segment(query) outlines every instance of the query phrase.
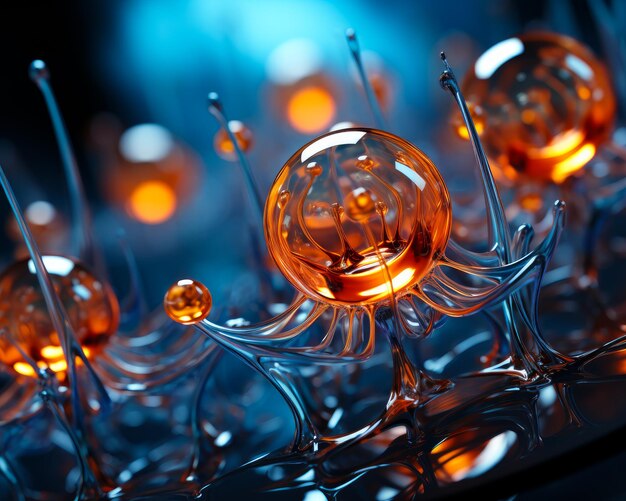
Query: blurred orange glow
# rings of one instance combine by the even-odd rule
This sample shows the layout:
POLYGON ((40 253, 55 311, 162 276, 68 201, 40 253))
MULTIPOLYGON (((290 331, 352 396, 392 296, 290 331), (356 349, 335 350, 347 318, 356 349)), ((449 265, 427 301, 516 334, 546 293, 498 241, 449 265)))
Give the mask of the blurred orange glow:
POLYGON ((550 142, 548 145, 539 150, 541 157, 556 157, 573 152, 583 141, 584 137, 581 131, 577 130, 570 130, 557 134, 550 142))
POLYGON ((543 199, 539 194, 535 193, 528 193, 520 198, 520 204, 523 209, 532 212, 536 212, 543 208, 543 199))
MULTIPOLYGON (((461 138, 465 139, 469 139, 469 134, 465 124, 461 124, 463 125, 459 125, 457 129, 457 133, 461 138)), ((478 120, 475 120, 474 122, 477 134, 480 135, 483 133, 484 127, 483 122, 478 120)))
POLYGON ((65 360, 59 360, 57 361, 49 363, 49 367, 53 372, 57 373, 61 373, 67 370, 67 364, 65 360))
POLYGON ((589 88, 584 86, 579 86, 577 89, 578 96, 583 100, 589 100, 591 97, 591 92, 589 88))
POLYGON ((287 106, 287 117, 291 125, 297 130, 302 133, 317 133, 329 127, 335 117, 336 107, 333 97, 328 91, 320 87, 313 87, 309 86, 301 89, 294 93, 289 100, 287 106))
POLYGON ((48 345, 41 349, 41 354, 44 358, 49 359, 58 358, 63 357, 63 351, 61 346, 48 345))
POLYGON ((597 148, 592 144, 588 143, 582 147, 575 153, 564 160, 555 164, 552 174, 552 178, 554 182, 559 183, 563 182, 567 177, 581 168, 594 157, 597 148))
POLYGON ((177 206, 177 202, 176 195, 171 187, 165 183, 160 181, 146 181, 137 185, 131 194, 128 203, 128 211, 131 216, 141 222, 148 224, 159 224, 169 219, 175 211, 177 206))
POLYGON ((35 372, 31 365, 27 363, 23 362, 17 362, 13 364, 13 369, 20 374, 26 376, 35 376, 35 372))
POLYGON ((441 457, 441 467, 449 477, 454 478, 463 479, 473 466, 478 452, 470 451, 462 452, 458 450, 454 451, 450 452, 441 457))

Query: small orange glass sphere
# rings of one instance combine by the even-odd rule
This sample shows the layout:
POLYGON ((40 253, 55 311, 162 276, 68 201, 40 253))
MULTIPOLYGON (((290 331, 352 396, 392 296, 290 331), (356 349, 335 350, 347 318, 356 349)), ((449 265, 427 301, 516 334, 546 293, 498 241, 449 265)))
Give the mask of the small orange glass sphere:
MULTIPOLYGON (((579 170, 594 156, 598 145, 606 141, 612 130, 616 111, 615 98, 606 69, 590 50, 575 40, 565 36, 546 32, 537 32, 505 40, 492 47, 479 57, 463 83, 462 90, 482 128, 482 140, 488 155, 509 179, 524 177, 560 183, 579 170)), ((460 135, 466 135, 464 128, 460 135)))
POLYGON ((200 322, 208 316, 211 310, 212 304, 212 298, 210 292, 201 282, 189 279, 181 279, 171 286, 167 291, 164 298, 164 308, 169 317, 176 322, 187 325, 191 325, 200 322))
MULTIPOLYGON (((0 275, 0 326, 6 330, 27 354, 41 366, 46 365, 55 372, 63 372, 66 368, 59 336, 55 331, 38 281, 33 262, 29 258, 14 263, 0 275)), ((81 263, 63 256, 48 255, 43 257, 43 261, 66 312, 77 339, 89 357, 97 354, 106 344, 111 335, 116 332, 119 322, 119 305, 116 297, 109 285, 99 280, 81 263)), ((7 341, 0 338, 0 359, 24 375, 30 375, 33 371, 24 361, 17 348, 7 341)))
POLYGON ((270 253, 283 274, 299 290, 308 296, 322 301, 340 305, 371 304, 389 299, 390 293, 402 293, 416 284, 433 266, 446 247, 451 227, 451 206, 448 191, 437 169, 426 155, 407 141, 386 132, 363 128, 352 128, 330 132, 307 144, 288 160, 273 183, 265 207, 265 235, 270 253))
MULTIPOLYGON (((221 127, 220 130, 215 134, 214 141, 214 147, 218 155, 222 158, 229 161, 237 161, 237 156, 233 144, 229 137, 228 133, 221 127)), ((230 130, 235 136, 239 148, 244 152, 246 152, 250 150, 253 144, 253 135, 251 130, 246 125, 239 121, 232 120, 227 123, 230 130)))

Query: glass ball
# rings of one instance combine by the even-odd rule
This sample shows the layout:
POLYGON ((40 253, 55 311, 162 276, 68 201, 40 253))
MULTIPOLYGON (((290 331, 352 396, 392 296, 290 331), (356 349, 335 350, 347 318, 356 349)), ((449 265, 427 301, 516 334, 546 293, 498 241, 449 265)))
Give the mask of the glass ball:
MULTIPOLYGON (((30 259, 24 259, 13 264, 0 275, 0 326, 6 330, 28 355, 40 365, 44 364, 56 372, 63 372, 66 367, 60 340, 53 326, 37 277, 34 264, 30 259)), ((116 297, 109 285, 98 279, 83 264, 65 256, 43 255, 43 261, 66 312, 77 339, 89 357, 96 355, 106 344, 111 335, 116 332, 119 322, 119 305, 116 297)), ((11 366, 27 368, 19 351, 6 340, 0 339, 1 361, 11 366)))
POLYGON ((164 299, 164 308, 169 317, 176 322, 186 325, 191 325, 200 322, 208 316, 211 310, 212 304, 212 298, 210 292, 201 282, 189 279, 180 279, 167 290, 164 299))
POLYGON ((273 183, 265 207, 265 231, 268 248, 279 269, 294 286, 309 297, 339 305, 372 304, 388 299, 391 292, 399 294, 415 285, 432 267, 445 248, 451 228, 451 205, 448 191, 441 176, 430 159, 412 144, 387 132, 363 128, 355 128, 330 132, 305 145, 288 160, 273 183))
MULTIPOLYGON (((509 179, 516 180, 519 176, 560 183, 579 170, 594 156, 598 145, 606 141, 613 128, 616 109, 615 98, 606 69, 590 50, 572 38, 552 33, 536 32, 505 40, 492 47, 479 57, 463 82, 462 90, 482 130, 482 140, 488 155, 509 179)), ((467 136, 464 127, 461 135, 467 136)))

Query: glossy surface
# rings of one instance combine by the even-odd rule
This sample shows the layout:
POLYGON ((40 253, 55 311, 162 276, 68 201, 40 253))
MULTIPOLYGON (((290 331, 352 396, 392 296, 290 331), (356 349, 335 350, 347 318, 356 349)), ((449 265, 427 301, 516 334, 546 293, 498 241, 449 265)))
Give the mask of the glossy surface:
POLYGON ((287 162, 274 181, 265 208, 265 228, 268 247, 279 268, 295 287, 309 296, 336 304, 368 304, 387 300, 392 289, 397 294, 416 284, 432 267, 437 257, 445 248, 450 231, 451 215, 449 194, 439 173, 428 157, 411 144, 389 133, 370 129, 360 128, 331 132, 304 146, 287 162))
MULTIPOLYGON (((585 46, 571 38, 553 33, 532 33, 505 40, 488 49, 473 65, 462 86, 463 93, 472 106, 472 112, 488 155, 510 180, 521 176, 559 183, 582 168, 595 155, 598 145, 605 141, 612 129, 615 115, 615 99, 605 67, 585 46)), ((459 135, 467 137, 465 129, 459 126, 459 135)))
POLYGON ((189 279, 181 279, 171 286, 166 293, 164 299, 164 308, 169 317, 176 322, 187 325, 194 324, 204 319, 209 315, 212 305, 212 298, 210 292, 201 282, 189 279))
MULTIPOLYGON (((35 272, 34 266, 29 258, 17 262, 4 271, 0 277, 0 324, 30 357, 41 366, 46 365, 55 372, 62 372, 67 368, 59 338, 53 327, 35 272)), ((95 355, 107 342, 110 336, 116 332, 119 320, 119 307, 117 299, 110 287, 98 279, 84 266, 72 259, 61 256, 44 256, 43 260, 78 340, 88 356, 95 355)), ((8 340, 0 339, 1 357, 3 362, 23 374, 32 376, 32 368, 26 364, 18 350, 8 340)))

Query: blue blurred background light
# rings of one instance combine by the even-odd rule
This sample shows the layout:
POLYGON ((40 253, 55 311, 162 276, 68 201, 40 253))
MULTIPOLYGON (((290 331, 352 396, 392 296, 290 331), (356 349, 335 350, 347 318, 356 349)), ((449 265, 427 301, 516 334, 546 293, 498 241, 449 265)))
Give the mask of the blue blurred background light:
MULTIPOLYGON (((435 2, 329 0, 267 1, 241 0, 102 0, 86 4, 77 2, 43 9, 40 21, 33 21, 27 8, 20 16, 30 20, 30 32, 16 33, 18 50, 6 64, 17 77, 3 93, 16 96, 15 103, 9 103, 1 131, 11 145, 0 152, 18 152, 20 162, 50 174, 49 199, 65 213, 65 189, 58 175, 58 156, 45 112, 25 77, 26 62, 38 56, 48 60, 57 94, 83 167, 92 204, 96 206, 99 239, 107 246, 114 269, 124 269, 113 237, 118 226, 125 227, 144 272, 150 302, 157 303, 163 291, 176 277, 194 275, 206 281, 220 302, 220 296, 232 294, 232 283, 249 284, 250 239, 248 235, 244 183, 237 165, 219 157, 214 150, 214 136, 220 127, 207 111, 206 96, 211 90, 219 93, 230 120, 240 120, 252 131, 254 142, 248 156, 263 196, 279 170, 296 149, 342 120, 371 127, 374 123, 345 41, 345 30, 350 27, 357 31, 367 71, 376 86, 390 130, 421 147, 444 173, 472 160, 465 144, 454 137, 449 124, 452 106, 437 82, 442 65, 437 54, 443 48, 460 76, 484 49, 531 26, 549 25, 562 31, 573 30, 572 13, 557 0, 546 3, 484 0, 435 2), (148 169, 144 163, 173 142, 197 157, 202 165, 187 196, 176 193, 175 213, 150 226, 129 218, 129 211, 112 208, 101 183, 115 163, 112 159, 131 155, 129 169, 148 169), (84 132, 96 122, 95 116, 105 110, 114 120, 86 141, 84 132), (53 12, 63 25, 44 22, 53 12), (35 137, 37 150, 26 147, 35 137), (149 273, 157 267, 164 273, 149 273)), ((448 182, 452 193, 471 189, 453 176, 448 182)), ((172 169, 172 163, 158 167, 162 170, 172 169)))

